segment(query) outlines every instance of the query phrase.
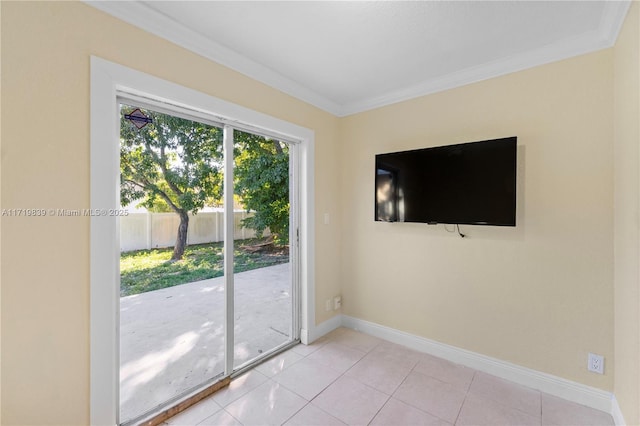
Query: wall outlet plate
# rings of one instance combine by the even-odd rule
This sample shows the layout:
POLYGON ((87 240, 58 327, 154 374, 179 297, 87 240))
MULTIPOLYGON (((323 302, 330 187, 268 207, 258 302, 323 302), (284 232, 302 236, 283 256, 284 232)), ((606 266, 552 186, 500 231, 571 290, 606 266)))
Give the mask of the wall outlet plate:
POLYGON ((334 299, 334 310, 337 310, 341 308, 341 296, 336 296, 334 299))
POLYGON ((600 374, 604 374, 604 357, 593 353, 588 353, 588 370, 600 374))

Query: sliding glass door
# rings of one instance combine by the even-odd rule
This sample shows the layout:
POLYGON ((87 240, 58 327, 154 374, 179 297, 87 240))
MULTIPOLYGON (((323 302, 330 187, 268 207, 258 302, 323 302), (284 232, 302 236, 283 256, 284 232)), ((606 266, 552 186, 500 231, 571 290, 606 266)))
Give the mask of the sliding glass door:
POLYGON ((120 363, 120 423, 133 423, 154 412, 169 407, 196 390, 227 376, 296 341, 299 337, 296 242, 295 237, 295 144, 250 131, 224 126, 205 116, 186 110, 122 99, 120 106, 120 196, 122 207, 120 221, 120 305, 119 309, 120 363))

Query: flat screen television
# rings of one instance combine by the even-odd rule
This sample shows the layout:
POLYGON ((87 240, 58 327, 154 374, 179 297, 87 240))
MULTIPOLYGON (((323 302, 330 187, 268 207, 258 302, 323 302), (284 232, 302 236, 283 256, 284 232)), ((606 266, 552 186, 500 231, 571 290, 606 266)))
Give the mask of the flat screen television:
POLYGON ((516 226, 516 189, 517 137, 505 138, 381 154, 375 156, 375 221, 406 222, 508 226, 516 226))

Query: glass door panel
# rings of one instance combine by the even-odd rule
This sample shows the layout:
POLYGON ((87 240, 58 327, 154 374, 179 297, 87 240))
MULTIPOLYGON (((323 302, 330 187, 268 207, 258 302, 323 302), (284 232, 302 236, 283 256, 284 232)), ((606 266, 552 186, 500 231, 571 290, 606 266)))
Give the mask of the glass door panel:
POLYGON ((234 369, 255 359, 294 339, 293 330, 293 303, 292 278, 289 245, 290 217, 290 148, 287 143, 246 132, 235 130, 234 135, 234 238, 234 369))
POLYGON ((224 373, 224 328, 223 227, 224 213, 220 203, 222 191, 222 128, 134 106, 121 105, 120 157, 121 167, 121 204, 129 214, 120 218, 121 247, 120 274, 120 423, 126 423, 162 406, 170 405, 172 401, 224 373))

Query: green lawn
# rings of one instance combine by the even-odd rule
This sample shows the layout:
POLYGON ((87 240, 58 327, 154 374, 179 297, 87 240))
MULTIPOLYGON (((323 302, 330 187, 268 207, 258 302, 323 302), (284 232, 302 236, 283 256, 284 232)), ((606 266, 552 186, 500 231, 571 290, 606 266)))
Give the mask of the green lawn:
MULTIPOLYGON (((223 243, 213 243, 187 246, 182 260, 174 262, 170 261, 173 248, 132 251, 121 253, 120 263, 121 279, 121 286, 120 295, 124 296, 136 294, 215 277, 223 276, 223 243)), ((289 262, 288 247, 273 247, 267 250, 251 253, 241 247, 259 243, 264 240, 250 239, 252 240, 236 240, 234 246, 234 269, 236 273, 289 262)))

